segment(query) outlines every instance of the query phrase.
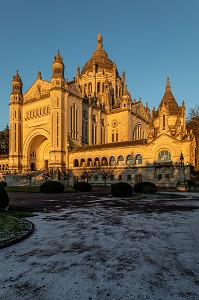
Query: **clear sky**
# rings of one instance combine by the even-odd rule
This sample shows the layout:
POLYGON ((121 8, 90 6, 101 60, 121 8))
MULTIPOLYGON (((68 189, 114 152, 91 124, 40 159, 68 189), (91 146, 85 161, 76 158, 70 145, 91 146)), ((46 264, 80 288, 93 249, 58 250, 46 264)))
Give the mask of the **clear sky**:
POLYGON ((0 37, 1 41, 0 54, 0 131, 9 123, 9 101, 12 77, 18 68, 23 84, 23 93, 33 84, 36 79, 38 71, 41 71, 43 79, 50 81, 51 77, 51 64, 59 48, 65 64, 65 78, 71 79, 75 76, 77 66, 83 67, 96 47, 96 41, 98 33, 102 33, 104 49, 108 52, 109 59, 116 62, 120 75, 125 69, 127 85, 133 99, 142 99, 144 105, 148 102, 150 109, 157 108, 163 96, 165 89, 166 77, 170 77, 172 93, 180 106, 184 99, 187 111, 199 104, 199 0, 97 0, 21 0, 17 1, 11 0, 2 0, 0 10, 0 37))

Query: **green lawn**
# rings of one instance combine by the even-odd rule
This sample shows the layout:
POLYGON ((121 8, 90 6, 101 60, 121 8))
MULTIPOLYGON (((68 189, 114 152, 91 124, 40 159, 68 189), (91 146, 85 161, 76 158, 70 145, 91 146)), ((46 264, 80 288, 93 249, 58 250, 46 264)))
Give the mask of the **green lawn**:
POLYGON ((32 227, 32 224, 28 221, 22 218, 27 216, 29 215, 21 212, 18 212, 0 211, 0 248, 5 242, 9 242, 10 240, 19 238, 24 235, 27 234, 32 227))

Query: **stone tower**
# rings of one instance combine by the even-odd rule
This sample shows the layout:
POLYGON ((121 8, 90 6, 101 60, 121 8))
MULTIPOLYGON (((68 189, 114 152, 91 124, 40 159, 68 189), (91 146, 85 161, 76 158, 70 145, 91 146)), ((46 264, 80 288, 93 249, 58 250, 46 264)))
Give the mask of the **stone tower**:
POLYGON ((22 154, 22 144, 23 142, 21 137, 22 125, 22 112, 23 100, 22 87, 23 85, 20 77, 17 70, 15 77, 14 75, 13 77, 12 84, 12 91, 10 95, 10 125, 9 146, 9 165, 12 172, 16 172, 21 170, 20 162, 22 154))

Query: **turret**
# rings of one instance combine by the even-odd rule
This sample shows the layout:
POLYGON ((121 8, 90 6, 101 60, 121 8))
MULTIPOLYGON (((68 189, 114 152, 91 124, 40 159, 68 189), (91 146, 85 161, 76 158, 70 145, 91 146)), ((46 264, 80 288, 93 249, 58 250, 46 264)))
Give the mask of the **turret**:
POLYGON ((22 98, 22 89, 23 83, 22 85, 21 76, 20 78, 19 74, 17 69, 16 75, 13 76, 12 83, 12 89, 10 101, 12 102, 13 101, 17 101, 21 102, 22 98))
POLYGON ((60 55, 59 49, 58 52, 56 56, 55 55, 54 60, 52 64, 52 79, 51 77, 52 88, 56 87, 60 88, 64 88, 65 84, 64 71, 65 66, 64 65, 62 57, 60 55))

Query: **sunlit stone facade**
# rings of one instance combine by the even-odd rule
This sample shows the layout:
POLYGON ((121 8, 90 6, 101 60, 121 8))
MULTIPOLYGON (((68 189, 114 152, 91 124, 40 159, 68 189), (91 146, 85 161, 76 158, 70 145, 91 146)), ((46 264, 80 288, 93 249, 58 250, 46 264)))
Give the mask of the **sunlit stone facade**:
MULTIPOLYGON (((97 38, 97 46, 91 57, 81 69, 77 67, 76 75, 72 81, 65 80, 63 59, 58 51, 52 64, 52 74, 51 81, 43 80, 40 71, 36 80, 26 92, 22 93, 22 81, 17 71, 12 81, 12 90, 10 98, 10 149, 8 167, 8 173, 23 173, 33 171, 42 172, 52 170, 66 171, 70 176, 70 185, 76 180, 81 180, 82 173, 90 171, 90 181, 97 185, 102 184, 101 170, 110 169, 112 173, 107 182, 111 184, 120 180, 133 184, 139 181, 151 181, 159 185, 175 186, 181 175, 190 180, 190 171, 195 162, 195 140, 193 135, 187 132, 185 116, 185 104, 178 105, 171 91, 169 78, 166 83, 166 90, 157 110, 153 109, 151 113, 147 103, 145 107, 141 100, 137 101, 131 98, 126 83, 124 71, 120 77, 115 63, 111 61, 103 48, 103 40, 100 33, 97 38), (180 158, 183 154, 184 167, 180 169, 180 158)), ((4 164, 0 157, 0 165, 4 164)))

